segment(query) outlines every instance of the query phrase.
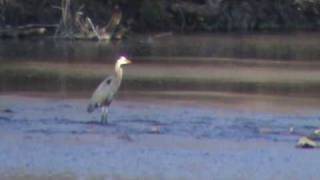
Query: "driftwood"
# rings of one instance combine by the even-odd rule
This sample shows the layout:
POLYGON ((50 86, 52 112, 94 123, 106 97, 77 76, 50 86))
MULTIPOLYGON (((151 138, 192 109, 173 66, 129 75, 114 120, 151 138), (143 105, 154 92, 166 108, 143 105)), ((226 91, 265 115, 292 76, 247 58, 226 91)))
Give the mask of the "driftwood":
POLYGON ((113 31, 111 38, 114 39, 119 40, 123 39, 126 34, 128 31, 129 30, 123 27, 121 27, 115 31, 113 31))
POLYGON ((72 39, 79 39, 83 40, 87 39, 89 40, 93 39, 100 40, 109 40, 113 38, 116 39, 122 39, 122 38, 126 31, 123 30, 123 28, 119 28, 120 23, 122 18, 122 14, 121 10, 116 6, 113 12, 111 19, 110 18, 109 23, 101 28, 94 24, 90 17, 84 16, 83 12, 81 11, 82 7, 77 10, 76 12, 72 12, 70 7, 71 7, 71 0, 62 0, 61 8, 61 13, 62 15, 59 26, 55 33, 55 37, 59 38, 72 39))
POLYGON ((71 12, 71 1, 69 0, 62 0, 61 3, 61 7, 58 9, 61 9, 61 19, 58 27, 55 32, 55 37, 58 37, 67 38, 73 35, 74 33, 74 27, 73 18, 71 12))
POLYGON ((96 28, 93 24, 91 19, 88 17, 86 19, 91 28, 92 31, 98 39, 99 40, 103 39, 102 38, 98 32, 97 32, 96 28))
POLYGON ((296 146, 296 147, 303 148, 320 148, 320 143, 316 141, 311 138, 304 136, 300 138, 296 146))
POLYGON ((92 40, 103 40, 118 39, 122 39, 127 31, 128 30, 120 26, 122 18, 122 13, 118 6, 115 7, 112 13, 112 15, 108 23, 100 28, 99 26, 94 24, 92 19, 89 17, 84 15, 82 11, 83 6, 79 7, 77 10, 73 10, 71 0, 61 0, 61 7, 52 7, 61 10, 61 18, 59 24, 55 25, 40 25, 30 24, 22 26, 3 28, 5 29, 0 29, 0 38, 16 38, 46 35, 50 32, 54 33, 55 38, 71 39, 92 40))
POLYGON ((49 32, 48 31, 57 27, 57 25, 53 25, 30 24, 21 26, 13 27, 8 27, 1 30, 0 28, 0 37, 5 38, 22 38, 26 37, 39 36, 45 35, 49 32))
POLYGON ((296 146, 300 148, 320 148, 320 129, 316 129, 314 132, 307 136, 302 136, 299 140, 296 146))

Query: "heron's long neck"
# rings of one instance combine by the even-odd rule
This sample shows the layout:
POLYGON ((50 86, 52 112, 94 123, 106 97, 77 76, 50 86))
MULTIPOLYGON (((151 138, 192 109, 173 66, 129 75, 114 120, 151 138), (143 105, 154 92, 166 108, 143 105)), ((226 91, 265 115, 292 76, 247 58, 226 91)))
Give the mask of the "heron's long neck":
POLYGON ((120 64, 117 63, 115 66, 115 70, 117 78, 121 81, 122 79, 123 74, 123 70, 120 64))

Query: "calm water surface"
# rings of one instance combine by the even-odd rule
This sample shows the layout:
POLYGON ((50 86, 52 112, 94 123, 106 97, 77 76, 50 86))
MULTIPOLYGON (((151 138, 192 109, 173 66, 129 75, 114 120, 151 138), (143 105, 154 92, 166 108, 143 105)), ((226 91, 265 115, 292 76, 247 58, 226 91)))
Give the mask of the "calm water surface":
MULTIPOLYGON (((84 95, 85 99, 70 99, 72 92, 66 93, 62 84, 59 93, 51 92, 52 97, 48 98, 48 94, 31 93, 34 84, 26 84, 30 92, 6 92, 6 96, 0 93, 0 179, 61 179, 83 179, 213 179, 261 179, 265 180, 284 179, 320 179, 319 167, 320 157, 317 151, 304 151, 294 147, 300 136, 309 134, 320 125, 319 102, 316 98, 276 97, 258 97, 249 95, 217 94, 199 96, 193 92, 186 97, 178 91, 172 94, 148 94, 141 91, 139 97, 133 92, 120 94, 121 98, 115 100, 110 109, 110 126, 103 126, 98 123, 100 116, 99 112, 90 115, 86 111, 89 95, 84 95)), ((95 42, 40 40, 0 40, 0 66, 12 61, 17 62, 33 61, 56 63, 66 62, 79 63, 112 63, 115 57, 124 54, 133 57, 195 57, 195 62, 198 57, 225 57, 237 60, 249 58, 280 60, 301 60, 316 61, 320 60, 320 34, 296 34, 276 35, 227 35, 223 34, 209 35, 137 36, 123 41, 108 43, 95 42)), ((62 75, 60 81, 66 83, 62 75)), ((4 88, 5 84, 0 84, 0 88, 4 88)))
POLYGON ((58 61, 69 61, 78 62, 82 61, 91 62, 104 62, 114 58, 120 55, 127 55, 133 57, 148 57, 152 56, 161 57, 224 57, 244 59, 243 58, 282 60, 311 60, 315 61, 320 60, 320 33, 300 33, 278 34, 211 34, 189 35, 176 35, 171 33, 160 35, 134 35, 125 40, 108 43, 104 42, 82 41, 56 41, 51 39, 5 40, 0 40, 0 60, 15 60, 58 61))

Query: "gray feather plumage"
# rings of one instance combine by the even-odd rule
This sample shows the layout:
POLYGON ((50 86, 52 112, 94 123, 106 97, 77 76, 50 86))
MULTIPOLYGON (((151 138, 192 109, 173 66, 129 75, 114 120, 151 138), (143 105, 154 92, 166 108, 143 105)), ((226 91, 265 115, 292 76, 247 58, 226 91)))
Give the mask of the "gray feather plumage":
POLYGON ((122 65, 129 64, 132 62, 126 58, 127 57, 121 56, 116 62, 114 75, 109 76, 102 81, 96 89, 93 94, 90 100, 90 102, 87 109, 88 112, 92 112, 96 109, 101 107, 102 111, 101 122, 107 123, 108 112, 108 108, 112 101, 114 96, 117 92, 120 86, 122 79, 123 74, 122 65))
POLYGON ((103 106, 109 106, 113 99, 113 98, 117 91, 120 85, 121 81, 122 80, 118 79, 116 75, 111 75, 104 79, 99 85, 94 92, 90 100, 87 111, 89 112, 93 112, 96 109, 103 106))

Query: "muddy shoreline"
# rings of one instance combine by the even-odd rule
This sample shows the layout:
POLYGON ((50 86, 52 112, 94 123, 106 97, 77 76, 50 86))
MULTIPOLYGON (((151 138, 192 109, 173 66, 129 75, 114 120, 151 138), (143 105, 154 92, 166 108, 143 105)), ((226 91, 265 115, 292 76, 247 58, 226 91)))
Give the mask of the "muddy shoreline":
MULTIPOLYGON (((272 111, 278 107, 283 107, 285 103, 290 108, 293 101, 270 101, 269 106, 275 106, 273 110, 264 105, 259 109, 241 109, 240 106, 252 107, 259 106, 259 98, 245 97, 238 103, 219 100, 208 103, 201 100, 190 100, 146 98, 139 101, 140 98, 122 94, 112 105, 110 112, 110 126, 104 126, 94 122, 99 120, 99 113, 87 114, 85 110, 87 99, 42 96, 10 95, 0 95, 0 109, 11 109, 0 113, 0 158, 1 162, 0 169, 1 179, 100 179, 207 179, 260 179, 264 180, 285 179, 317 179, 320 175, 318 170, 320 159, 318 150, 311 150, 297 149, 295 145, 299 137, 303 134, 307 134, 319 126, 320 114, 316 111, 306 111, 312 106, 306 106, 303 112, 294 111, 299 106, 283 111, 272 111), (294 127, 294 133, 288 131, 290 127, 294 127), (154 127, 159 128, 159 132, 152 131, 154 127), (247 102, 246 105, 240 103, 247 102)), ((308 101, 296 99, 295 103, 301 107, 309 103, 308 101)), ((260 101, 265 101, 264 97, 260 101)))

